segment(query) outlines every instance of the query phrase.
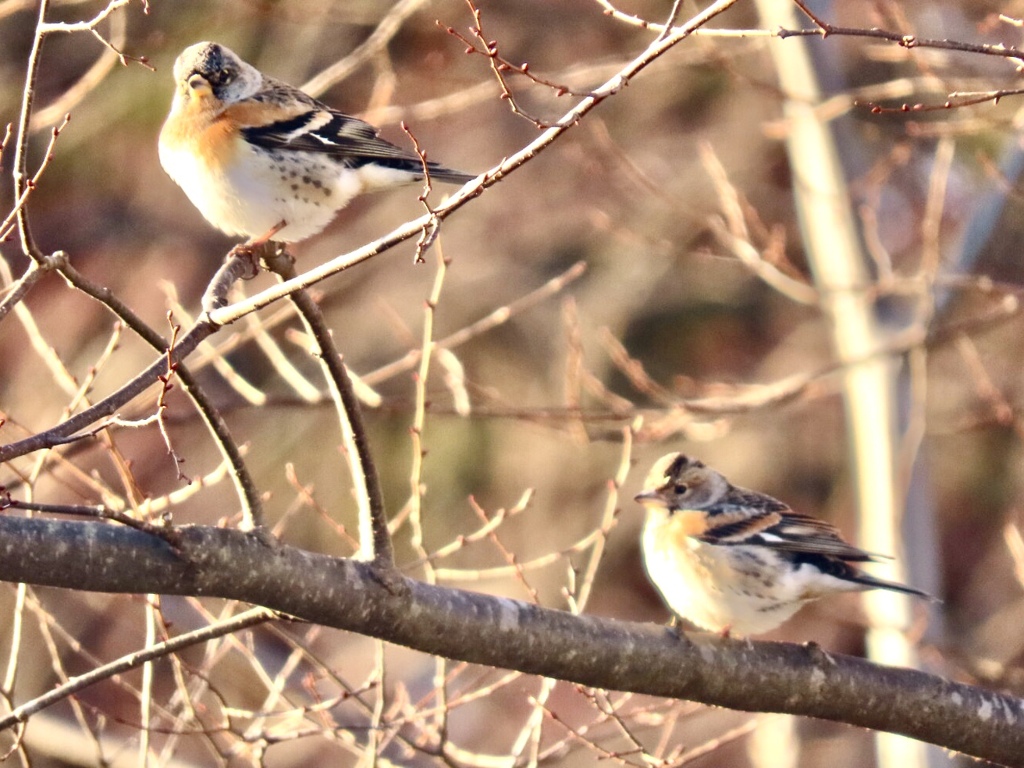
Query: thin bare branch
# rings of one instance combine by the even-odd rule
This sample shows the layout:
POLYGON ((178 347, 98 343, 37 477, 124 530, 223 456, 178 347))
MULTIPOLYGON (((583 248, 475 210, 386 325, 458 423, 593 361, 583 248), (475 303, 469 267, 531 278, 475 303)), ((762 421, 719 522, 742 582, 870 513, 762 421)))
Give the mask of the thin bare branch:
POLYGON ((167 656, 189 647, 232 633, 279 618, 279 614, 265 608, 255 608, 240 614, 229 620, 208 625, 164 642, 149 646, 145 650, 134 652, 77 677, 39 697, 23 704, 6 715, 0 716, 0 731, 26 721, 34 714, 85 689, 93 684, 138 667, 153 660, 167 656))
MULTIPOLYGON (((338 413, 346 455, 355 488, 359 508, 360 530, 360 558, 372 562, 380 568, 381 578, 387 578, 394 567, 394 557, 380 482, 364 424, 360 405, 347 371, 320 310, 305 291, 297 290, 290 295, 309 333, 317 342, 319 349, 318 359, 323 367, 338 413)), ((268 267, 285 282, 293 282, 296 274, 293 261, 283 250, 274 253, 268 260, 268 267)))

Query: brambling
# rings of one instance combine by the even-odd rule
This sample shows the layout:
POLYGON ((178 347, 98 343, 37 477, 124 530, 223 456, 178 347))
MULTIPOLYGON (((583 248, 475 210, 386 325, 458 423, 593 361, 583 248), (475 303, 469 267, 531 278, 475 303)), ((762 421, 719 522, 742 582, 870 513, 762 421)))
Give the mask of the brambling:
POLYGON ((807 602, 835 593, 881 588, 927 598, 931 596, 911 587, 873 577, 851 564, 882 559, 845 542, 836 528, 829 523, 794 511, 786 504, 767 495, 733 486, 722 474, 681 453, 669 453, 656 461, 645 482, 645 489, 634 498, 648 509, 642 536, 643 559, 648 576, 672 611, 699 627, 724 634, 753 635, 764 633, 783 623, 807 602))
MULTIPOLYGON (((200 42, 185 49, 176 60, 173 71, 176 87, 173 103, 159 138, 159 158, 164 169, 211 224, 230 235, 244 235, 256 244, 271 240, 287 243, 299 241, 318 233, 358 194, 422 180, 424 173, 420 157, 379 138, 377 129, 367 123, 334 110, 292 86, 265 75, 224 46, 211 42, 200 42)), ((431 162, 426 165, 431 180, 463 184, 475 177, 431 162)))

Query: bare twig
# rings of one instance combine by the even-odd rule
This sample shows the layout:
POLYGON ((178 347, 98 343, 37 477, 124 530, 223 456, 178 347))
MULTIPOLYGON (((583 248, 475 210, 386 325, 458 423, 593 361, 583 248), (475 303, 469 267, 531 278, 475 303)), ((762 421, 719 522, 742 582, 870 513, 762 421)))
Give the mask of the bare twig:
POLYGON ((371 34, 357 47, 343 58, 320 72, 301 86, 302 90, 312 95, 317 96, 346 78, 357 69, 362 66, 383 50, 399 31, 406 20, 423 6, 427 4, 427 0, 399 0, 388 11, 384 18, 376 24, 371 34))
POLYGON ((497 41, 488 38, 484 33, 481 12, 472 0, 465 0, 475 22, 470 28, 471 39, 453 27, 441 25, 448 33, 466 45, 466 53, 482 55, 486 58, 500 89, 500 99, 507 101, 513 113, 527 120, 539 129, 550 128, 555 124, 540 120, 526 112, 519 103, 505 75, 511 72, 527 77, 531 82, 550 88, 558 97, 570 94, 577 96, 586 96, 587 92, 573 92, 566 86, 552 82, 534 74, 527 63, 516 65, 499 54, 497 41))
MULTIPOLYGON (((566 286, 581 277, 588 267, 584 261, 578 261, 564 272, 548 281, 541 286, 516 300, 494 310, 482 318, 440 340, 435 341, 432 345, 434 349, 450 350, 499 326, 516 316, 564 290, 566 286)), ((402 373, 413 370, 417 365, 423 352, 418 348, 408 352, 404 357, 367 374, 363 379, 369 384, 375 384, 402 373)))
MULTIPOLYGON (((70 417, 54 427, 18 441, 0 446, 0 463, 35 451, 63 444, 74 439, 78 433, 101 419, 112 415, 121 407, 129 402, 148 388, 166 371, 167 355, 161 355, 158 359, 115 392, 79 413, 70 417)), ((208 322, 197 324, 184 335, 170 357, 173 362, 178 362, 190 353, 204 339, 218 329, 208 322)))
POLYGON ((17 500, 10 497, 4 493, 0 486, 0 511, 11 509, 31 511, 50 514, 67 515, 110 520, 157 537, 173 545, 175 540, 171 529, 158 525, 154 525, 126 514, 101 505, 72 505, 50 504, 17 500))
POLYGON ((482 522, 487 530, 487 537, 499 552, 514 574, 516 579, 522 586, 533 602, 539 604, 540 600, 539 594, 526 577, 526 571, 522 566, 517 555, 502 543, 496 532, 496 526, 486 526, 490 518, 487 512, 477 502, 474 498, 470 497, 469 502, 471 508, 482 522))
POLYGON ((815 25, 817 29, 779 29, 776 34, 781 38, 800 36, 814 36, 824 38, 830 36, 848 36, 880 39, 898 44, 902 48, 911 49, 921 47, 1000 57, 1018 60, 1024 59, 1024 52, 1014 47, 1001 44, 975 44, 958 41, 921 38, 914 35, 889 31, 876 28, 840 27, 826 22, 811 11, 803 0, 792 0, 815 25))
POLYGON ((240 614, 229 620, 209 625, 164 642, 153 645, 142 651, 136 651, 112 662, 95 668, 89 672, 74 678, 43 695, 23 704, 6 715, 0 717, 0 731, 26 721, 34 714, 85 689, 93 684, 138 667, 150 661, 176 653, 184 649, 207 641, 279 618, 277 612, 264 608, 255 608, 240 614))
MULTIPOLYGON (((176 365, 176 373, 184 390, 192 400, 211 434, 222 456, 231 468, 231 477, 241 502, 243 511, 243 528, 262 526, 262 497, 246 465, 241 451, 219 411, 182 361, 205 339, 217 330, 206 323, 197 323, 177 344, 172 352, 167 353, 167 364, 176 365), (185 348, 185 339, 190 339, 185 348)), ((133 311, 108 289, 93 282, 66 263, 61 270, 62 276, 75 288, 100 301, 155 350, 162 353, 169 349, 168 341, 150 327, 133 311)), ((133 389, 128 392, 118 391, 78 416, 91 412, 96 415, 93 420, 109 416, 147 388, 156 378, 146 380, 147 374, 156 377, 163 374, 157 361, 131 383, 133 389), (92 410, 105 403, 103 408, 92 410)), ((207 296, 215 295, 216 286, 207 289, 207 296)), ((0 457, 4 451, 8 446, 0 446, 0 457)), ((75 434, 76 428, 67 434, 75 434)))
POLYGON ((39 281, 48 272, 40 266, 41 262, 32 260, 24 274, 15 282, 9 286, 9 290, 0 303, 0 322, 9 311, 21 301, 35 283, 39 281))
POLYGON ((430 583, 435 583, 434 569, 423 544, 422 505, 424 490, 422 472, 426 451, 424 447, 424 432, 426 427, 427 385, 429 378, 435 314, 441 295, 448 267, 442 248, 438 247, 435 277, 430 294, 424 304, 424 315, 419 368, 414 378, 415 388, 415 401, 412 424, 410 428, 412 458, 410 473, 409 520, 411 545, 423 564, 425 579, 430 583))
POLYGON ((702 164, 714 183, 725 220, 725 224, 712 219, 712 228, 719 239, 744 265, 767 284, 792 300, 802 304, 814 306, 819 302, 818 292, 814 287, 790 277, 763 258, 751 241, 736 189, 730 182, 726 171, 709 143, 703 142, 700 146, 702 164))
POLYGON ((596 529, 602 534, 595 538, 588 560, 572 602, 571 608, 574 613, 582 613, 587 607, 598 569, 605 551, 608 534, 614 525, 618 510, 619 490, 625 482, 631 466, 634 430, 640 425, 636 422, 631 426, 622 430, 622 450, 619 465, 613 478, 609 480, 607 495, 601 520, 596 529))
MULTIPOLYGON (((45 155, 32 177, 25 185, 21 195, 17 198, 13 209, 0 224, 0 243, 7 239, 16 220, 41 177, 54 158, 54 148, 57 139, 70 120, 70 115, 65 115, 61 123, 51 129, 51 134, 45 155)), ((41 264, 48 269, 57 265, 53 262, 65 261, 67 257, 61 250, 43 259, 41 264)), ((5 143, 9 136, 5 137, 5 143)))
MULTIPOLYGON (((319 359, 324 369, 338 412, 346 456, 352 476, 359 508, 360 530, 360 557, 373 563, 380 568, 382 579, 394 568, 394 558, 380 483, 363 420, 359 401, 354 392, 350 378, 319 308, 304 290, 297 290, 289 298, 294 302, 307 329, 319 346, 319 359)), ((293 282, 296 274, 292 259, 283 250, 276 252, 267 259, 269 268, 285 282, 293 282)))
POLYGON ((101 55, 87 71, 73 84, 65 89, 53 103, 34 111, 30 123, 31 131, 38 131, 57 123, 99 85, 113 69, 115 62, 125 63, 124 59, 117 52, 125 46, 127 27, 127 14, 116 14, 111 17, 111 39, 108 48, 114 55, 101 55))
POLYGON ((425 215, 401 225, 385 236, 356 250, 333 259, 317 267, 254 295, 248 299, 210 312, 210 321, 221 326, 278 300, 299 288, 305 288, 377 255, 383 251, 420 234, 432 216, 443 220, 526 163, 579 123, 581 119, 603 101, 619 92, 631 79, 696 30, 737 3, 740 0, 717 0, 677 28, 667 37, 652 43, 604 84, 595 89, 572 108, 552 126, 523 148, 485 172, 435 208, 433 214, 425 215))
POLYGON ((171 339, 167 349, 167 371, 157 377, 161 385, 156 405, 156 420, 167 451, 174 463, 178 478, 190 484, 191 480, 181 470, 181 465, 185 461, 174 449, 166 424, 164 416, 167 406, 166 397, 173 388, 172 380, 176 374, 179 364, 173 360, 173 351, 181 326, 174 322, 172 314, 168 311, 168 320, 171 325, 171 339))
POLYGON ((29 55, 22 97, 15 149, 14 162, 14 199, 21 202, 16 209, 17 220, 23 253, 34 260, 41 262, 44 255, 37 247, 32 236, 23 199, 30 187, 27 181, 27 152, 33 101, 35 94, 35 87, 44 35, 42 31, 50 0, 40 0, 37 18, 36 30, 29 55))

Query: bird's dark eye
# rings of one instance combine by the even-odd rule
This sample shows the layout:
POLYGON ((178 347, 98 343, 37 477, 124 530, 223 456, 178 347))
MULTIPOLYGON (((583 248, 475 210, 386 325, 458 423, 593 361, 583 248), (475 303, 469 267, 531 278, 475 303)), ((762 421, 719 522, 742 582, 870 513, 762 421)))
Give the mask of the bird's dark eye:
POLYGON ((231 82, 234 78, 234 74, 231 70, 223 69, 218 74, 219 82, 222 84, 227 84, 231 82))
POLYGON ((674 492, 677 494, 682 494, 686 493, 689 489, 688 485, 684 483, 674 483, 674 492))

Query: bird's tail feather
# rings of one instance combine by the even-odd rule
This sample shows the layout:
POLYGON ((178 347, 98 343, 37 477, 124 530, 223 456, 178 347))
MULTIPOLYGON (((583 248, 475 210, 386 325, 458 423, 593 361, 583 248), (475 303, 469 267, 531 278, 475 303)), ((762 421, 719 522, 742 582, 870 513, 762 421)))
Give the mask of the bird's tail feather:
POLYGON ((886 580, 875 577, 863 572, 859 572, 851 578, 854 581, 867 587, 886 589, 923 598, 933 602, 941 602, 939 599, 921 590, 896 582, 886 580))

